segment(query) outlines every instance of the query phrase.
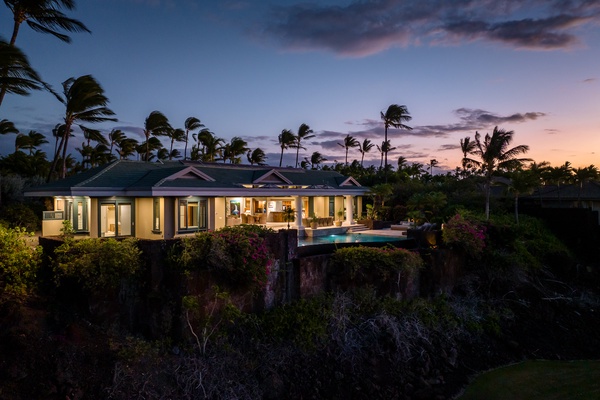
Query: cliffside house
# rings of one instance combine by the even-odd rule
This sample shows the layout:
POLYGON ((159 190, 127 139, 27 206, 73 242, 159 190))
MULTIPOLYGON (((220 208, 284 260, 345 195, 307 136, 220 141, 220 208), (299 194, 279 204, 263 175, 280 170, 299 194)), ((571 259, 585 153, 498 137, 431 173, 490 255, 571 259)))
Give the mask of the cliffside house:
POLYGON ((344 225, 351 225, 355 210, 362 210, 362 197, 369 188, 362 187, 355 179, 330 171, 180 161, 158 163, 118 160, 61 180, 31 188, 24 193, 30 197, 52 197, 54 209, 43 213, 42 236, 59 235, 64 220, 69 220, 77 233, 94 237, 135 237, 149 239, 167 239, 200 231, 211 230, 243 223, 256 223, 276 227, 285 227, 284 212, 289 207, 295 211, 295 221, 290 225, 302 232, 304 228, 302 219, 310 216, 327 217, 337 216, 339 210, 345 210, 344 225))

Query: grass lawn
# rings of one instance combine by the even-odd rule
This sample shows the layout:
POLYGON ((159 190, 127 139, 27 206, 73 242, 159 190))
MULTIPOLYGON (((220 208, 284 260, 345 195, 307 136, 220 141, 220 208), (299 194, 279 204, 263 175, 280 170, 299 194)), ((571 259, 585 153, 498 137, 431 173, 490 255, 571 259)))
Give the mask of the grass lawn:
POLYGON ((476 378, 474 382, 468 386, 463 396, 458 398, 461 400, 551 400, 600 399, 600 361, 528 361, 494 370, 483 374, 476 378))

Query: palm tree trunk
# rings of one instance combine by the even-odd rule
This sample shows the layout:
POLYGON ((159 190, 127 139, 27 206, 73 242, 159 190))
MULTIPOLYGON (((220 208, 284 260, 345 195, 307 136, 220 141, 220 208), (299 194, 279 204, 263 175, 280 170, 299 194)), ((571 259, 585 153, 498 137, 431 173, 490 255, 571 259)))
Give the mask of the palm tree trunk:
POLYGON ((517 193, 515 196, 515 202, 514 206, 515 210, 515 217, 516 223, 518 226, 519 222, 519 218, 518 201, 519 197, 517 193))
POLYGON ((486 196, 485 213, 486 217, 486 221, 489 220, 490 210, 490 198, 491 186, 490 182, 486 182, 485 187, 486 196))
POLYGON ((184 149, 184 162, 187 158, 187 150, 189 135, 189 131, 186 130, 185 144, 184 149))
POLYGON ((283 151, 283 147, 282 149, 280 159, 279 167, 283 166, 282 165, 283 151))
POLYGON ((65 139, 64 134, 61 138, 60 143, 58 143, 58 136, 57 139, 57 145, 55 146, 55 150, 53 162, 52 162, 49 173, 47 177, 47 182, 50 182, 52 175, 55 171, 57 166, 59 156, 65 139))

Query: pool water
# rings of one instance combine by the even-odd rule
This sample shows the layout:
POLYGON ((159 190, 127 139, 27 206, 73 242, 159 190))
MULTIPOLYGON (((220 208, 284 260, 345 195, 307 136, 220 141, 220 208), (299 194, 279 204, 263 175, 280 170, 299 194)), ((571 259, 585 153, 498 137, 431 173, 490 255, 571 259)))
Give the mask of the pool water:
POLYGON ((404 240, 407 238, 391 236, 384 236, 368 234, 352 233, 354 234, 335 235, 331 235, 315 237, 308 237, 300 239, 298 245, 301 246, 306 246, 319 244, 340 243, 351 243, 374 242, 386 242, 404 240))

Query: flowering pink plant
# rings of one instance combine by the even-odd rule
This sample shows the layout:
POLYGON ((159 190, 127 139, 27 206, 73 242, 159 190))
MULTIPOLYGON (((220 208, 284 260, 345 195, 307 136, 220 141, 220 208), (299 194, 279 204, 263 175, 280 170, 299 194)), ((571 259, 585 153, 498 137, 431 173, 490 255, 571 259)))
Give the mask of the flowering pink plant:
POLYGON ((443 240, 446 245, 453 248, 459 248, 465 250, 468 255, 476 258, 480 256, 485 248, 486 228, 474 221, 464 218, 461 214, 457 214, 443 225, 443 240))

